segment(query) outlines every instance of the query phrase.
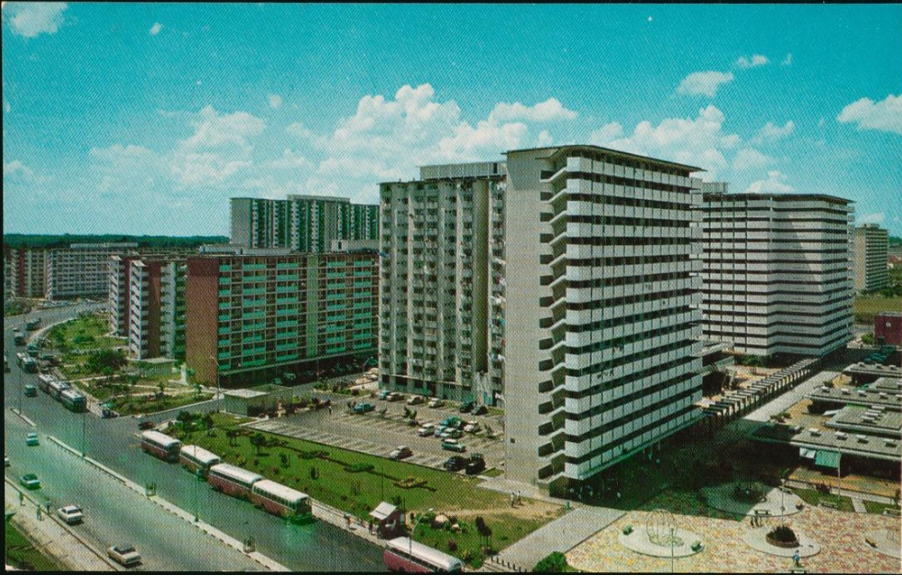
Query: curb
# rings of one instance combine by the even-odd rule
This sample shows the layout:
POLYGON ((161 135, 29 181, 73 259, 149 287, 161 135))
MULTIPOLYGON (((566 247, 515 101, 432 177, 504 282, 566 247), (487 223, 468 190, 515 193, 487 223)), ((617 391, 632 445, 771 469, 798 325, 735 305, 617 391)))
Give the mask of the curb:
MULTIPOLYGON (((73 537, 86 548, 95 555, 105 564, 115 571, 125 571, 122 567, 112 561, 100 552, 91 544, 86 541, 83 537, 76 533, 67 525, 57 519, 55 515, 51 514, 45 514, 49 519, 56 524, 73 537)), ((40 506, 41 504, 35 500, 32 495, 21 490, 8 478, 4 477, 6 483, 10 485, 17 493, 21 494, 35 505, 40 506)))
MULTIPOLYGON (((194 522, 192 515, 162 498, 158 496, 148 496, 147 498, 165 510, 197 527, 198 529, 255 561, 269 571, 290 572, 290 569, 258 552, 246 553, 241 542, 210 525, 202 521, 194 522)), ((123 483, 126 487, 146 497, 145 490, 134 482, 93 459, 88 457, 84 457, 76 450, 53 436, 47 436, 50 440, 69 452, 123 483)))
POLYGON ((10 408, 10 410, 28 424, 33 427, 36 427, 36 425, 33 421, 23 414, 16 409, 14 408, 10 408))

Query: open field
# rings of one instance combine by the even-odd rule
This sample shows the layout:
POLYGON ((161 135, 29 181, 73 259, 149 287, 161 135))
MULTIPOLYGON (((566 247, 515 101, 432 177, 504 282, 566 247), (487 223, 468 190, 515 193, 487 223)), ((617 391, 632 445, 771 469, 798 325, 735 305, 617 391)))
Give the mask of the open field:
POLYGON ((862 324, 872 324, 876 314, 885 311, 898 311, 902 310, 902 297, 894 297, 890 298, 879 296, 860 296, 855 298, 854 305, 855 322, 862 324))

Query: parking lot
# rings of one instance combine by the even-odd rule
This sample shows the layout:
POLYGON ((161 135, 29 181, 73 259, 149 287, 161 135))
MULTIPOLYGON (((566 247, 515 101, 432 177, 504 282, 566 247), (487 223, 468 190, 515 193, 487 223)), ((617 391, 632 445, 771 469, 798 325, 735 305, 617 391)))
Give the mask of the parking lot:
POLYGON ((301 413, 291 416, 259 422, 249 426, 263 431, 307 440, 354 451, 385 457, 398 446, 408 446, 414 453, 404 461, 416 464, 441 469, 444 462, 455 453, 441 448, 441 440, 431 435, 423 437, 417 435, 418 426, 411 426, 404 422, 404 407, 417 413, 417 421, 421 424, 429 422, 437 426, 441 420, 449 416, 455 416, 464 421, 477 421, 483 431, 487 425, 497 434, 492 440, 481 434, 464 433, 459 441, 467 447, 464 456, 480 452, 485 458, 487 468, 503 468, 502 419, 500 415, 473 416, 459 413, 455 404, 433 410, 424 405, 408 406, 402 401, 389 402, 367 398, 347 398, 358 403, 367 402, 375 405, 375 409, 365 414, 353 413, 344 403, 336 402, 330 415, 329 409, 301 413), (379 413, 381 409, 387 409, 384 417, 379 413))

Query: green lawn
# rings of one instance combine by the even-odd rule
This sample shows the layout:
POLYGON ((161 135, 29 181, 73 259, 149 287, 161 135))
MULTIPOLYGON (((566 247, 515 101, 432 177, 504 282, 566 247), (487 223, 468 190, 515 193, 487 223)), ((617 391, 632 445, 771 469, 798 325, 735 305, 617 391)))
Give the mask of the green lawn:
POLYGON ((839 510, 846 512, 854 512, 854 507, 850 498, 843 496, 839 496, 831 494, 825 494, 813 489, 794 489, 791 490, 809 505, 816 506, 823 502, 832 503, 836 505, 839 510))
POLYGON ((6 562, 12 566, 27 571, 50 572, 67 570, 66 568, 57 564, 54 560, 35 549, 19 530, 7 522, 6 524, 5 541, 6 562))
POLYGON ((868 500, 863 500, 865 507, 869 513, 874 514, 882 514, 885 509, 894 509, 898 511, 899 507, 895 505, 891 504, 886 504, 875 502, 868 500))
POLYGON ((212 399, 214 395, 205 393, 198 395, 192 393, 187 394, 174 395, 167 395, 160 399, 144 396, 118 397, 111 400, 114 410, 123 415, 130 414, 148 414, 180 407, 212 399))
POLYGON ((363 518, 383 500, 398 504, 405 510, 421 513, 433 508, 436 512, 451 514, 461 510, 461 527, 467 530, 459 534, 428 528, 425 524, 416 530, 423 540, 466 560, 472 565, 481 565, 484 556, 479 541, 480 537, 472 524, 475 520, 475 514, 465 514, 467 510, 479 511, 493 532, 490 542, 493 548, 501 550, 558 515, 560 510, 541 516, 511 515, 507 495, 478 487, 479 479, 339 449, 307 441, 268 434, 262 434, 268 443, 259 454, 249 439, 254 431, 227 426, 212 431, 174 432, 183 442, 199 445, 217 454, 226 461, 257 472, 273 480, 301 490, 317 500, 363 518), (244 434, 231 443, 225 434, 228 429, 240 429, 244 434), (412 487, 403 487, 403 481, 408 482, 412 487), (449 545, 449 540, 455 540, 457 545, 449 545))
POLYGON ((872 324, 877 313, 885 311, 898 311, 902 310, 902 297, 886 298, 888 297, 876 296, 859 296, 855 298, 854 303, 855 322, 863 324, 872 324))
POLYGON ((58 348, 64 351, 71 350, 80 350, 85 351, 116 347, 125 345, 127 341, 123 338, 105 336, 110 332, 106 314, 90 314, 80 316, 68 322, 55 326, 48 331, 46 338, 58 348))

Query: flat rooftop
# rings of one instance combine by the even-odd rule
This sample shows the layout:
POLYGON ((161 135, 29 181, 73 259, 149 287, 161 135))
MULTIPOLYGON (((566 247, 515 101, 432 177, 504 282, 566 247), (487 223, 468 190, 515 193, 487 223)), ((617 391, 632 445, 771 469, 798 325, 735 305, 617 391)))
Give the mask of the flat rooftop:
POLYGON ((821 450, 828 450, 844 454, 897 462, 902 461, 902 448, 899 440, 861 434, 850 434, 845 432, 812 428, 804 429, 798 426, 789 426, 781 424, 770 424, 761 427, 752 435, 752 439, 764 442, 793 445, 802 448, 821 450))
POLYGON ((892 393, 897 393, 902 392, 902 379, 898 378, 882 377, 867 385, 868 389, 892 393))
POLYGON ((853 433, 864 433, 869 435, 882 436, 902 437, 902 412, 882 407, 869 408, 858 406, 847 406, 839 411, 835 416, 825 423, 827 427, 853 433))
POLYGON ((898 410, 902 409, 902 394, 869 389, 858 389, 843 387, 832 388, 825 386, 821 386, 808 395, 809 399, 822 402, 871 406, 884 406, 898 410))
POLYGON ((902 370, 899 366, 878 364, 867 364, 863 362, 859 362, 848 366, 843 371, 844 374, 852 376, 869 376, 902 378, 902 370))

